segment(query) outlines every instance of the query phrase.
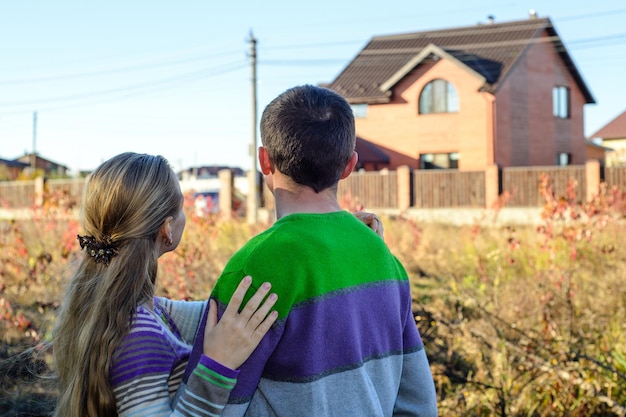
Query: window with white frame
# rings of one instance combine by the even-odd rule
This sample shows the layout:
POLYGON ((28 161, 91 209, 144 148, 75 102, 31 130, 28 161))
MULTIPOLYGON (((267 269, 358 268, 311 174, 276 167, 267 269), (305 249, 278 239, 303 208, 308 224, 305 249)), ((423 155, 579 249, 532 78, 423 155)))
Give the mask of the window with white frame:
POLYGON ((355 118, 366 118, 367 114, 368 104, 351 104, 351 107, 355 118))
POLYGON ((457 93, 455 87, 447 81, 442 79, 435 79, 425 85, 420 94, 419 99, 419 114, 441 113, 450 113, 459 111, 459 102, 457 93))
POLYGON ((567 153, 558 153, 557 156, 556 161, 556 165, 560 166, 564 166, 571 165, 571 154, 567 153))
POLYGON ((458 169, 459 159, 459 152, 453 152, 451 153, 430 153, 420 154, 419 159, 420 165, 420 169, 458 169))
POLYGON ((553 88, 553 115, 558 118, 566 119, 570 117, 570 91, 568 87, 562 86, 557 86, 553 88))

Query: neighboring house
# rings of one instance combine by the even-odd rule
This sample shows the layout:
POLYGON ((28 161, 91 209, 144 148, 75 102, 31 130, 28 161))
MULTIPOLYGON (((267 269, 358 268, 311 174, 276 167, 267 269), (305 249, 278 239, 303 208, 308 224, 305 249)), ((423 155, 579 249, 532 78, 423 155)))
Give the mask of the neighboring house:
POLYGON ((611 147, 603 146, 600 142, 588 140, 586 143, 587 161, 595 160, 599 162, 601 166, 606 166, 606 161, 610 161, 613 156, 614 151, 611 147))
POLYGON ((31 154, 26 154, 14 160, 15 161, 20 162, 27 165, 27 169, 31 167, 33 155, 35 159, 35 169, 43 171, 45 176, 66 176, 68 173, 68 167, 49 160, 40 156, 36 153, 29 153, 31 154))
POLYGON ((332 82, 323 86, 338 92, 350 102, 355 112, 357 136, 378 148, 390 161, 384 165, 392 170, 404 164, 416 169, 445 168, 472 171, 495 165, 499 167, 583 164, 586 160, 586 140, 584 134, 583 106, 595 101, 550 20, 532 14, 528 19, 503 23, 492 22, 466 27, 374 37, 370 41, 332 82))
POLYGON ((611 121, 589 137, 590 140, 595 141, 599 141, 604 147, 612 149, 614 151, 607 154, 605 161, 606 166, 626 166, 626 110, 624 112, 611 121))
POLYGON ((15 160, 10 160, 0 159, 0 180, 15 181, 23 171, 25 169, 29 167, 29 165, 15 160))
POLYGON ((230 170, 235 177, 241 176, 245 176, 245 172, 240 168, 236 167, 218 166, 200 166, 196 167, 191 167, 179 172, 177 175, 180 180, 187 180, 202 179, 217 178, 220 171, 223 170, 230 170))

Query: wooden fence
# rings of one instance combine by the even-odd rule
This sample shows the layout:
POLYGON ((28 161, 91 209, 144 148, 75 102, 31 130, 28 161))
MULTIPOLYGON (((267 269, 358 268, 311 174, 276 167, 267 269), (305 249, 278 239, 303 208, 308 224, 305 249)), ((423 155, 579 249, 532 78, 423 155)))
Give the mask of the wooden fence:
POLYGON ((398 176, 396 171, 368 172, 363 171, 354 173, 344 180, 340 181, 338 185, 338 196, 346 204, 350 204, 369 207, 373 204, 378 208, 396 208, 398 204, 398 176))
POLYGON ((485 186, 485 174, 483 171, 471 172, 465 172, 453 170, 422 170, 413 172, 413 194, 414 198, 412 207, 419 208, 460 207, 485 207, 486 203, 485 186))
POLYGON ((542 205, 545 201, 540 192, 542 174, 548 177, 551 188, 556 195, 564 195, 567 190, 570 181, 575 181, 575 187, 576 195, 583 201, 587 192, 585 165, 579 166, 555 167, 518 167, 506 168, 502 170, 502 191, 508 191, 511 195, 511 199, 508 201, 507 206, 516 207, 535 206, 542 205))
POLYGON ((36 204, 35 195, 36 197, 36 181, 0 181, 0 207, 9 208, 19 208, 30 207, 36 204))
MULTIPOLYGON (((601 168, 596 162, 587 164, 562 167, 519 167, 470 172, 451 170, 430 170, 410 171, 406 166, 396 171, 368 172, 355 172, 338 184, 338 197, 345 203, 371 210, 379 209, 470 208, 490 207, 498 196, 505 192, 511 194, 506 206, 515 207, 538 207, 544 204, 539 188, 542 176, 546 175, 556 196, 565 195, 570 181, 574 181, 577 201, 585 201, 598 191, 600 182, 626 189, 626 167, 601 168)), ((0 182, 0 208, 22 208, 42 204, 44 198, 53 199, 69 204, 80 204, 85 179, 49 180, 38 179, 34 181, 0 182)), ((273 209, 273 200, 267 188, 263 186, 264 208, 273 209)))
POLYGON ((626 167, 605 167, 603 170, 603 179, 607 186, 612 187, 616 187, 622 190, 626 190, 626 167))

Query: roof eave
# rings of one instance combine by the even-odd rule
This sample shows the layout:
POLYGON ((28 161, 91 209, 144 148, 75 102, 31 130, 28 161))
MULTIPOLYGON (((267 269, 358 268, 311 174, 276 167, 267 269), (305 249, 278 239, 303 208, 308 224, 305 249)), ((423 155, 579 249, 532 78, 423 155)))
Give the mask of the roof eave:
POLYGON ((388 92, 402 79, 419 64, 432 54, 439 57, 450 61, 462 69, 485 83, 487 82, 484 76, 466 65, 455 57, 448 53, 443 49, 436 45, 431 43, 424 48, 414 57, 382 84, 379 88, 382 92, 388 92))
POLYGON ((371 97, 345 97, 346 101, 350 104, 382 104, 389 103, 390 101, 390 97, 375 97, 377 98, 371 97))
POLYGON ((570 55, 569 54, 556 30, 548 18, 549 24, 545 29, 548 31, 549 35, 555 37, 557 40, 553 42, 555 49, 565 64, 580 90, 585 98, 585 104, 596 104, 595 99, 570 55))

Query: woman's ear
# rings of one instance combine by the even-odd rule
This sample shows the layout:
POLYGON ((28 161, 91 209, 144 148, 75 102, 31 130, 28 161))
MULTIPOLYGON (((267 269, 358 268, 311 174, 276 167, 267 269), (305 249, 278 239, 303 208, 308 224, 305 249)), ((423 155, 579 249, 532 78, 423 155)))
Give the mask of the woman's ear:
POLYGON ((159 243, 165 246, 170 246, 173 241, 173 235, 170 224, 173 219, 173 216, 168 216, 164 221, 159 231, 159 238, 158 236, 159 243))

